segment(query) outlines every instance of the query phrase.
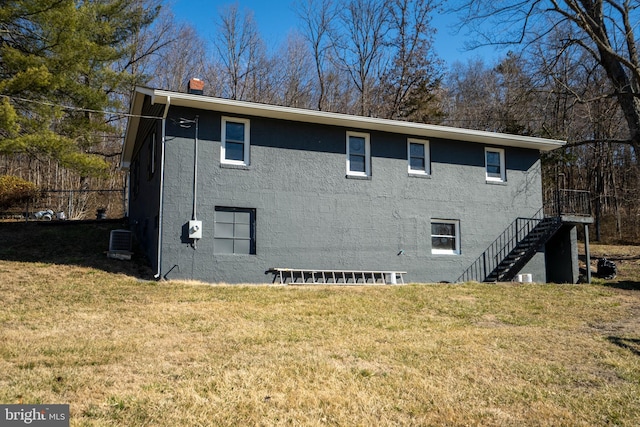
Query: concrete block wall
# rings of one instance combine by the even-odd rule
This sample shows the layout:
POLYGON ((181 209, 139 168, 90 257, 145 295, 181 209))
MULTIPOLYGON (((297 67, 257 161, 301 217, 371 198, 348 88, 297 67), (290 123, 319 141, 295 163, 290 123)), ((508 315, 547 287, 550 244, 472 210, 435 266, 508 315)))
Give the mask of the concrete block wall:
MULTIPOLYGON (((246 283, 271 282, 272 276, 264 273, 271 267, 408 271, 405 280, 415 282, 454 281, 516 217, 532 217, 542 206, 539 154, 536 150, 505 147, 507 182, 499 184, 486 183, 483 144, 424 138, 430 142, 431 177, 413 177, 407 173, 407 139, 420 137, 254 117, 250 117, 251 159, 249 168, 234 168, 220 164, 220 140, 221 114, 171 107, 167 123, 163 216, 162 274, 170 278, 196 279, 211 282, 246 283), (256 255, 214 255, 213 226, 215 206, 256 208, 256 255), (371 178, 353 179, 346 176, 346 131, 370 133, 371 153, 371 178), (180 118, 192 118, 198 114, 199 130, 197 210, 199 219, 203 221, 203 237, 194 248, 183 236, 184 226, 192 216, 194 163, 194 131, 177 125, 180 118), (460 220, 461 255, 435 255, 431 253, 431 219, 460 220)), ((544 253, 535 257, 523 271, 533 274, 535 281, 545 281, 544 253)))

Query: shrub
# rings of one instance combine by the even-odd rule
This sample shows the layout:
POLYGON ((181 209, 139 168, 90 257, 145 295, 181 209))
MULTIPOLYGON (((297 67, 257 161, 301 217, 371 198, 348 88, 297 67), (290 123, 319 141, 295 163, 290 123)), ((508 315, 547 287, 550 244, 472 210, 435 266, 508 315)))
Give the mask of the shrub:
POLYGON ((0 209, 7 209, 21 203, 25 203, 28 200, 37 196, 38 194, 38 187, 33 183, 12 175, 0 175, 0 209))

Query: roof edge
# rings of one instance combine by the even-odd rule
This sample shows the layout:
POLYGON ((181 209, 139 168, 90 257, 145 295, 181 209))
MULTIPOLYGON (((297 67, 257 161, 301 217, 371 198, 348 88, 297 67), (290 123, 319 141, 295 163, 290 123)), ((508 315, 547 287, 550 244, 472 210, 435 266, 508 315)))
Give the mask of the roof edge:
POLYGON ((141 113, 144 96, 149 96, 152 104, 166 104, 170 98, 171 105, 223 112, 229 114, 236 114, 345 127, 405 134, 425 138, 443 138, 489 145, 508 146, 549 151, 564 146, 566 141, 550 139, 436 125, 352 115, 243 101, 234 100, 142 87, 136 87, 132 104, 130 120, 125 138, 125 146, 123 150, 122 165, 131 159, 124 154, 132 155, 133 147, 129 148, 135 141, 139 119, 135 117, 141 113))

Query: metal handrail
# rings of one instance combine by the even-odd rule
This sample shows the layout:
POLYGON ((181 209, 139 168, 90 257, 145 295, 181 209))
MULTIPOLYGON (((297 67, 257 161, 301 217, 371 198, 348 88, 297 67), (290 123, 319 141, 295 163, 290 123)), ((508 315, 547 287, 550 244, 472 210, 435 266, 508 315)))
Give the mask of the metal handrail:
POLYGON ((476 281, 482 282, 488 277, 517 245, 521 241, 544 219, 544 208, 542 208, 530 218, 520 217, 513 221, 488 247, 472 264, 469 268, 468 267, 455 282, 476 281))
POLYGON ((581 190, 574 190, 562 189, 555 192, 553 198, 545 203, 545 213, 550 216, 561 216, 565 215, 582 216, 591 216, 590 199, 590 192, 581 190))
POLYGON ((590 201, 590 192, 581 190, 556 190, 553 199, 548 202, 530 218, 516 218, 489 246, 455 282, 474 281, 483 282, 516 247, 545 217, 558 218, 564 215, 585 216, 591 216, 590 201))

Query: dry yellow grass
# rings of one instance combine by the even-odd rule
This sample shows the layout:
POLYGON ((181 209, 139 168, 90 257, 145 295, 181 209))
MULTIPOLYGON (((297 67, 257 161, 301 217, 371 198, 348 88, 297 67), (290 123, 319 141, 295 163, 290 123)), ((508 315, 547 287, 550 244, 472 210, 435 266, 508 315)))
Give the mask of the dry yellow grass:
POLYGON ((0 261, 0 403, 69 403, 72 426, 200 426, 219 425, 260 426, 298 425, 383 426, 401 425, 466 426, 583 426, 606 425, 635 426, 640 424, 640 290, 601 285, 427 285, 357 287, 210 286, 194 283, 142 282, 123 274, 115 274, 88 267, 0 261))

